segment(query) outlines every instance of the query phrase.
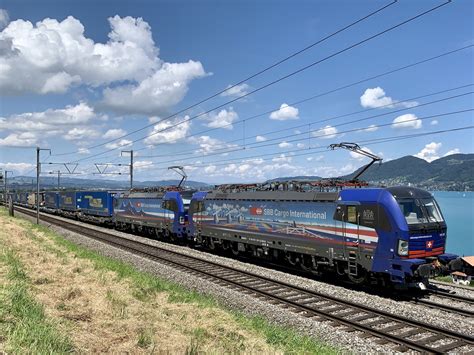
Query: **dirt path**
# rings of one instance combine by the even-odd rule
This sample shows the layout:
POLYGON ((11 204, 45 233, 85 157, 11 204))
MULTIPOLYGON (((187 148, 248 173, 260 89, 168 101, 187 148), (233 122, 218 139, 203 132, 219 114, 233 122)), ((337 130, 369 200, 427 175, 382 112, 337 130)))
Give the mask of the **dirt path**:
MULTIPOLYGON (((60 330, 68 335, 78 352, 128 352, 135 353, 166 352, 179 353, 200 351, 216 353, 231 352, 272 353, 279 351, 267 344, 263 336, 241 326, 230 313, 215 307, 205 307, 196 303, 181 303, 170 300, 169 293, 164 291, 147 294, 140 293, 128 279, 119 277, 116 273, 97 268, 92 261, 79 258, 72 252, 57 244, 53 237, 33 227, 29 222, 0 215, 0 243, 16 253, 25 267, 33 285, 32 295, 44 306, 46 315, 58 321, 60 330)), ((5 271, 0 267, 0 281, 4 281, 5 271)), ((2 339, 0 339, 0 353, 2 349, 2 339)))

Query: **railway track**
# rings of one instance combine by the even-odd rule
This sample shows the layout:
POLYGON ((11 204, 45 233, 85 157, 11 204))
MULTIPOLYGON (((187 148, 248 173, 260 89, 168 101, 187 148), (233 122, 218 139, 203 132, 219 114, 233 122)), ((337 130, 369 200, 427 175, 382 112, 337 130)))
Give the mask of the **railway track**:
MULTIPOLYGON (((51 216, 46 214, 42 214, 42 219, 47 222, 132 253, 161 263, 182 271, 213 282, 224 287, 228 287, 309 318, 320 321, 328 321, 332 326, 342 327, 345 332, 360 332, 363 338, 376 338, 376 342, 380 344, 397 343, 395 350, 400 351, 414 350, 429 353, 443 353, 455 350, 467 345, 474 346, 474 337, 372 308, 299 287, 293 285, 198 258, 139 242, 120 237, 108 231, 51 216)), ((34 211, 26 209, 17 209, 22 213, 33 215, 34 211)))

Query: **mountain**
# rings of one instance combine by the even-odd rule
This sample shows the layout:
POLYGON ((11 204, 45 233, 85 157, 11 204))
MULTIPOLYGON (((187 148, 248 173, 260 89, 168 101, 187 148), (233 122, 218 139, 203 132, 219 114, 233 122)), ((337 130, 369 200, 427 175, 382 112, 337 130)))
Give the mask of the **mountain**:
MULTIPOLYGON (((407 156, 380 164, 374 164, 359 178, 375 185, 393 186, 398 185, 410 185, 415 186, 429 190, 452 190, 457 191, 474 190, 474 154, 455 154, 432 161, 431 163, 419 158, 412 156, 407 156)), ((294 176, 292 177, 283 177, 269 180, 269 182, 275 181, 308 180, 319 180, 323 178, 316 176, 294 176)), ((352 173, 337 178, 345 180, 350 180, 365 167, 363 166, 352 173)))
MULTIPOLYGON (((60 187, 67 189, 111 189, 109 190, 117 189, 117 190, 129 188, 129 181, 123 180, 84 179, 74 178, 65 176, 61 176, 60 181, 60 187)), ((21 176, 8 178, 8 186, 10 190, 19 189, 31 189, 36 188, 36 178, 21 176)), ((180 180, 163 180, 161 181, 134 181, 134 187, 137 188, 164 186, 177 185, 180 180)), ((57 177, 47 176, 40 176, 40 183, 41 189, 57 189, 57 177)), ((193 189, 204 189, 209 187, 209 185, 205 183, 189 180, 184 185, 193 189)))
MULTIPOLYGON (((375 164, 366 171, 360 179, 373 183, 390 186, 397 185, 405 185, 410 184, 419 187, 431 190, 474 190, 474 154, 453 154, 433 161, 430 163, 422 159, 411 156, 407 156, 397 159, 389 161, 380 165, 375 164)), ((350 179, 356 175, 363 167, 350 174, 340 178, 344 179, 350 179)))
POLYGON ((267 182, 282 181, 315 181, 323 179, 322 177, 318 176, 295 176, 291 177, 281 177, 273 179, 267 180, 267 182))

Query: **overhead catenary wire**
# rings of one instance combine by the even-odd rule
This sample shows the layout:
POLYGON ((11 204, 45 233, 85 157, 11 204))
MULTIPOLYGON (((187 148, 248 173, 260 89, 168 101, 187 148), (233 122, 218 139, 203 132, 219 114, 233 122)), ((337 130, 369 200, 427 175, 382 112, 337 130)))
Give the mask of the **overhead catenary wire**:
MULTIPOLYGON (((214 107, 211 109, 171 125, 163 129, 153 132, 150 134, 132 141, 133 144, 149 137, 172 128, 208 114, 215 110, 242 99, 267 88, 286 79, 322 63, 341 54, 351 50, 359 46, 383 35, 411 22, 443 7, 451 3, 451 0, 447 0, 447 1, 422 12, 386 29, 379 32, 333 53, 321 59, 315 61, 259 87, 224 103, 214 107)), ((88 158, 99 156, 122 147, 118 147, 104 152, 94 154, 88 158)), ((141 129, 141 130, 145 129, 165 120, 164 119, 148 125, 141 129)), ((81 158, 83 159, 74 160, 74 162, 85 160, 87 158, 81 158)), ((110 142, 104 142, 99 145, 102 146, 110 142)), ((122 137, 112 140, 112 142, 122 138, 122 137)))
MULTIPOLYGON (((393 0, 393 1, 352 22, 322 38, 294 52, 266 67, 260 70, 217 92, 183 109, 168 116, 159 122, 168 120, 202 104, 252 79, 276 67, 293 58, 318 45, 337 35, 358 24, 383 11, 398 2, 398 0, 393 0)), ((88 147, 88 149, 93 149, 124 138, 141 131, 156 124, 157 122, 145 126, 121 136, 94 146, 88 147)), ((76 154, 78 151, 70 153, 61 153, 56 155, 63 155, 76 154)))
MULTIPOLYGON (((392 122, 391 123, 366 126, 344 131, 331 133, 323 133, 315 136, 313 133, 320 132, 324 129, 319 128, 305 132, 294 133, 289 135, 268 140, 261 142, 248 143, 244 149, 247 150, 271 146, 276 145, 281 143, 283 139, 287 139, 293 137, 302 136, 302 138, 288 140, 284 140, 288 143, 291 143, 306 140, 307 138, 306 134, 311 134, 311 138, 320 138, 328 136, 332 136, 344 133, 357 132, 372 128, 378 128, 387 126, 401 124, 392 122)), ((217 151, 212 151, 199 155, 192 155, 185 158, 181 158, 180 160, 187 160, 218 155, 244 150, 243 147, 237 146, 229 147, 225 150, 221 149, 217 151)), ((400 123, 422 120, 470 111, 471 109, 467 110, 456 111, 445 114, 433 115, 407 120, 400 123)), ((379 117, 384 115, 393 114, 393 112, 357 119, 332 126, 334 128, 379 117)), ((474 92, 470 92, 434 101, 428 104, 437 103, 468 95, 472 95, 474 92)), ((164 163, 176 161, 176 159, 171 160, 161 161, 157 163, 164 163)), ((151 156, 142 156, 142 158, 154 158, 151 156)))
MULTIPOLYGON (((300 104, 346 89, 368 81, 372 80, 392 74, 435 60, 454 54, 473 47, 474 45, 468 45, 456 49, 441 53, 441 54, 420 60, 416 62, 399 67, 347 84, 343 85, 331 90, 317 94, 311 96, 289 104, 291 106, 297 106, 300 104)), ((196 136, 225 128, 231 124, 227 124, 217 127, 209 128, 199 132, 187 135, 182 139, 196 136)), ((233 123, 234 124, 238 124, 244 120, 248 121, 271 113, 278 109, 278 107, 271 110, 251 116, 233 123)), ((150 147, 136 148, 135 151, 141 151, 147 149, 153 149, 150 147)), ((154 147, 174 142, 168 142, 166 143, 159 143, 152 145, 154 147)), ((81 161, 87 160, 95 156, 86 157, 81 161)), ((101 155, 111 152, 107 151, 96 155, 101 155)), ((418 99, 416 98, 411 98, 403 101, 418 99)), ((127 146, 134 144, 130 143, 127 146)), ((451 91, 449 89, 445 91, 451 91)), ((430 96, 429 94, 424 96, 430 96)), ((104 160, 104 157, 100 158, 104 160)), ((434 93, 430 95, 436 94, 434 93)))
MULTIPOLYGON (((251 163, 258 159, 259 162, 268 161, 272 161, 276 162, 279 160, 283 162, 285 159, 303 156, 312 155, 316 153, 330 152, 332 150, 325 147, 316 147, 312 148, 299 149, 275 153, 261 154, 256 156, 231 159, 213 162, 203 162, 185 165, 184 168, 190 168, 194 167, 199 168, 203 168, 211 166, 226 166, 233 163, 251 163), (266 156, 271 156, 274 158, 261 158, 266 156), (290 155, 282 157, 282 154, 290 154, 290 155)), ((401 136, 393 136, 364 140, 358 140, 357 143, 369 146, 389 142, 426 136, 474 129, 474 125, 470 125, 468 126, 458 127, 449 129, 419 133, 401 136)), ((168 169, 159 167, 152 170, 164 170, 168 169)))
MULTIPOLYGON (((469 109, 463 110, 434 115, 427 116, 404 121, 403 122, 395 123, 391 122, 391 123, 376 125, 377 128, 388 126, 404 124, 404 123, 413 122, 417 120, 425 120, 433 118, 440 118, 447 117, 452 115, 474 111, 474 107, 469 109)), ((327 134, 323 134, 313 137, 316 138, 331 137, 335 137, 338 135, 359 131, 365 127, 359 127, 354 129, 343 131, 336 133, 327 134)), ((233 151, 229 151, 225 153, 237 151, 247 151, 253 148, 244 149, 240 148, 233 151)), ((169 161, 165 161, 159 162, 156 164, 166 164, 172 162, 176 162, 176 160, 169 161)), ((192 159, 196 159, 196 157, 192 157, 190 158, 184 158, 179 160, 180 162, 192 159)), ((287 142, 294 142, 304 140, 307 138, 300 138, 302 139, 297 139, 287 142)), ((276 145, 279 143, 264 144, 263 146, 271 146, 276 145)), ((309 148, 301 148, 292 151, 297 151, 309 148)), ((255 157, 264 156, 261 154, 254 156, 255 157)), ((199 158, 203 158, 209 156, 204 155, 199 158)), ((276 154, 281 154, 286 152, 279 152, 276 154)), ((256 148, 263 148, 260 146, 256 148)), ((242 158, 248 158, 247 156, 242 158)), ((240 157, 236 159, 241 159, 240 157)), ((222 161, 226 161, 225 159, 222 161)))
MULTIPOLYGON (((269 135, 273 134, 315 125, 315 124, 327 122, 341 118, 385 108, 393 107, 400 104, 412 102, 415 100, 465 88, 474 85, 472 82, 471 84, 463 85, 419 96, 397 101, 392 103, 363 110, 356 111, 340 115, 330 117, 325 119, 308 122, 294 126, 276 130, 264 132, 251 136, 245 136, 246 141, 253 138, 264 135, 269 135)), ((398 110, 384 113, 362 119, 363 120, 380 117, 393 114, 401 111, 414 109, 466 95, 467 94, 461 94, 442 99, 429 102, 428 103, 418 104, 398 110)), ((230 141, 223 141, 211 146, 219 147, 220 146, 228 147, 229 144, 233 144, 242 140, 241 137, 230 141)), ((191 149, 171 153, 174 157, 178 156, 191 154, 197 151, 195 149, 191 149)), ((146 158, 165 157, 170 155, 168 154, 159 154, 157 155, 142 155, 142 158, 146 158)), ((335 127, 348 124, 359 121, 357 120, 332 126, 335 127)), ((309 128, 306 132, 296 133, 296 135, 303 135, 312 131, 309 128)), ((286 136, 271 139, 270 141, 284 139, 286 136)), ((259 144, 258 143, 246 143, 249 145, 259 144)), ((268 138, 265 142, 269 142, 268 138)))

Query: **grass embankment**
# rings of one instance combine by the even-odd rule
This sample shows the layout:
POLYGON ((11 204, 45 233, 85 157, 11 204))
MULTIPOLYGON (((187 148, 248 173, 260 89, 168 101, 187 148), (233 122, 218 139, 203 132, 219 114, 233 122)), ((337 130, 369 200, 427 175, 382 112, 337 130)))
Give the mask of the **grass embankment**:
POLYGON ((335 349, 306 336, 302 336, 289 329, 273 325, 259 317, 247 317, 240 313, 223 308, 211 297, 187 290, 176 284, 139 271, 130 265, 104 256, 70 242, 44 226, 37 226, 23 219, 8 217, 4 209, 0 207, 0 243, 2 256, 0 260, 0 279, 2 285, 0 297, 0 351, 17 352, 65 353, 72 350, 82 352, 175 352, 186 353, 207 352, 218 353, 227 352, 276 353, 337 353, 335 349))
MULTIPOLYGON (((457 284, 453 283, 451 276, 441 276, 439 277, 434 278, 434 280, 440 281, 448 283, 452 283, 454 287, 457 284)), ((471 280, 469 285, 466 286, 473 287, 474 287, 474 280, 471 280)), ((461 285, 464 286, 466 285, 461 285)))

